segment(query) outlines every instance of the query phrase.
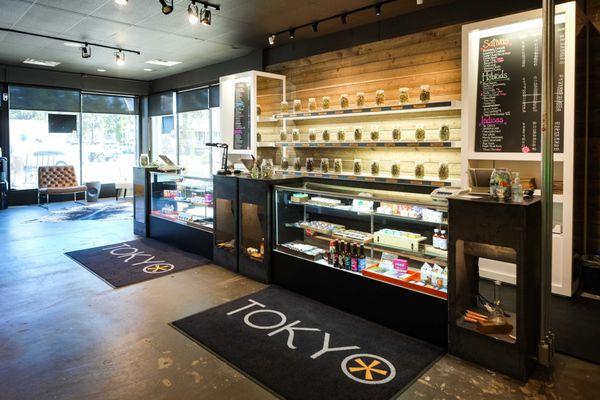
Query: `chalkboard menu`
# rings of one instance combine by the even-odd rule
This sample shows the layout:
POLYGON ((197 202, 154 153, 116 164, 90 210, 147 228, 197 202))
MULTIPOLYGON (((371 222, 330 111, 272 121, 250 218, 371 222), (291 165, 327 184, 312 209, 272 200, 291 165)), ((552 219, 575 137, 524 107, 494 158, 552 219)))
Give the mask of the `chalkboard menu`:
MULTIPOLYGON (((476 119, 475 152, 541 152, 541 146, 542 56, 542 39, 540 27, 480 38, 479 46, 479 56, 476 119)), ((555 90, 554 103, 555 109, 554 152, 563 152, 564 90, 565 60, 565 23, 556 24, 555 73, 555 90)))
POLYGON ((236 82, 235 87, 234 126, 233 143, 233 149, 238 150, 247 150, 251 149, 251 130, 250 97, 250 84, 247 82, 236 82))

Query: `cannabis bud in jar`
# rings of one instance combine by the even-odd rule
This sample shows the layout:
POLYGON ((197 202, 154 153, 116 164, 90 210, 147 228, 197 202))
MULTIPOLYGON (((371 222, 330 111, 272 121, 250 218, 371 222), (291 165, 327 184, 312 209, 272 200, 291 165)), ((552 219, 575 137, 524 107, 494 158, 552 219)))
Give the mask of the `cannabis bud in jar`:
POLYGON ((324 129, 322 132, 322 140, 326 142, 328 142, 330 139, 330 134, 329 129, 324 129))
POLYGON ((403 88, 399 88, 399 103, 401 104, 405 104, 409 102, 409 88, 405 87, 401 87, 403 88))
POLYGON ((431 94, 429 85, 421 85, 420 90, 420 99, 421 103, 426 103, 430 101, 431 94))
POLYGON ((392 177, 399 177, 400 173, 400 168, 398 163, 397 162, 393 162, 391 166, 391 173, 392 177))
POLYGON ((353 166, 353 171, 354 175, 361 175, 362 173, 362 163, 360 159, 354 159, 353 166))
POLYGON ((356 106, 360 108, 365 106, 365 96, 363 92, 357 92, 356 97, 356 106))
POLYGON ((321 159, 320 168, 322 173, 328 173, 329 169, 329 163, 328 158, 323 158, 321 159))
POLYGON ((338 158, 337 158, 335 159, 334 160, 334 172, 337 173, 341 173, 343 172, 343 168, 342 159, 338 158))
POLYGON ((377 106, 383 106, 385 103, 385 97, 384 90, 380 90, 382 89, 376 91, 376 96, 375 101, 377 106))
POLYGON ((340 107, 343 109, 345 109, 349 107, 349 102, 348 95, 346 94, 341 94, 340 99, 340 107))
POLYGON ((415 131, 415 137, 416 141, 421 141, 425 140, 426 134, 426 132, 423 126, 422 125, 418 125, 415 131))
POLYGON ((400 129, 396 128, 395 127, 392 131, 392 139, 395 141, 397 141, 401 140, 401 133, 400 129))
POLYGON ((446 124, 442 124, 440 127, 439 134, 440 140, 443 141, 448 141, 450 138, 450 129, 448 125, 446 124))
POLYGON ((339 129, 337 133, 337 140, 341 142, 345 141, 345 131, 343 129, 339 129))
POLYGON ((322 99, 322 109, 324 110, 328 110, 330 107, 330 97, 328 96, 323 96, 322 99))
POLYGON ((415 178, 420 179, 424 178, 425 172, 424 166, 423 162, 418 161, 420 162, 415 162, 415 168, 414 170, 415 178))

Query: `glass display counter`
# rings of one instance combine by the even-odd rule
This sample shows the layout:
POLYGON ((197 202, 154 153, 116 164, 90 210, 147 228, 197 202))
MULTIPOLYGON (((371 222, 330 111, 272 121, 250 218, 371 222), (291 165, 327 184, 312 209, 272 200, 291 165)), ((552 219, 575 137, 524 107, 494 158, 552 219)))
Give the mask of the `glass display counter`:
POLYGON ((212 178, 198 178, 169 173, 153 172, 151 180, 151 216, 205 231, 212 232, 213 228, 213 189, 212 178))
POLYGON ((447 269, 448 212, 446 200, 434 200, 430 195, 348 187, 315 183, 306 183, 301 187, 285 186, 276 186, 276 236, 275 251, 301 258, 323 266, 392 284, 441 298, 447 298, 447 269))

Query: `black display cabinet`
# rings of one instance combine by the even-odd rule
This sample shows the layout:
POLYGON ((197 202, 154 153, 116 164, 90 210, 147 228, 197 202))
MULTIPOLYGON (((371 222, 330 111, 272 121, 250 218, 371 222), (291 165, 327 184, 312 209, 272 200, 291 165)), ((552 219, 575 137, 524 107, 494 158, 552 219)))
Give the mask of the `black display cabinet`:
POLYGON ((537 198, 518 203, 497 201, 488 197, 468 198, 458 196, 449 200, 449 215, 450 235, 448 260, 449 264, 448 298, 449 312, 449 353, 522 380, 527 379, 535 364, 540 326, 540 274, 541 202, 537 198), (501 285, 496 281, 496 297, 492 299, 480 296, 491 283, 479 278, 479 258, 496 260, 514 264, 516 269, 516 290, 507 291, 514 295, 513 299, 502 299, 501 285), (481 306, 487 301, 500 305, 501 313, 498 308, 481 306))
POLYGON ((239 213, 238 198, 238 178, 234 176, 225 176, 215 175, 213 179, 214 203, 214 226, 213 259, 214 263, 235 272, 238 272, 238 217, 239 213))
POLYGON ((151 172, 156 171, 158 168, 135 166, 137 167, 133 167, 133 194, 134 216, 134 234, 146 237, 149 235, 149 221, 150 207, 151 207, 149 194, 150 190, 150 182, 151 172))

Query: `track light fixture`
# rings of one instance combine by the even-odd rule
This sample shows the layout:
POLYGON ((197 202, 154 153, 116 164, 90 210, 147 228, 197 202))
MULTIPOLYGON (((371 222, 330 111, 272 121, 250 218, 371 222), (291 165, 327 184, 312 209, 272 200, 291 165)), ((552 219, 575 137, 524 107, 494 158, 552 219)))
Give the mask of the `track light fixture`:
POLYGON ((188 19, 190 24, 197 24, 200 20, 199 15, 199 11, 197 6, 193 1, 189 4, 188 9, 188 19))
POLYGON ((125 61, 125 54, 121 51, 119 51, 114 53, 115 55, 115 60, 117 65, 120 66, 124 65, 125 61))
MULTIPOLYGON (((277 32, 269 34, 268 39, 269 46, 275 43, 276 36, 288 33, 290 39, 294 39, 296 30, 311 26, 313 32, 318 32, 318 27, 321 23, 332 20, 335 20, 339 18, 342 24, 347 24, 349 15, 371 10, 375 9, 375 15, 381 16, 383 5, 394 2, 399 0, 379 0, 377 2, 358 8, 342 12, 338 14, 323 18, 313 22, 300 25, 277 32)), ((416 0, 418 5, 423 4, 423 0, 416 0)), ((196 1, 204 4, 202 1, 196 1)))
POLYGON ((87 43, 82 47, 81 48, 81 54, 82 58, 86 59, 91 57, 91 48, 87 43))
POLYGON ((173 11, 174 7, 174 0, 159 0, 160 5, 161 3, 162 8, 162 12, 164 15, 168 15, 169 14, 173 11))
POLYGON ((207 8, 206 3, 201 11, 201 17, 200 19, 202 24, 206 26, 210 26, 211 24, 211 11, 207 8))
POLYGON ((128 4, 128 0, 114 0, 117 5, 123 6, 128 4))

